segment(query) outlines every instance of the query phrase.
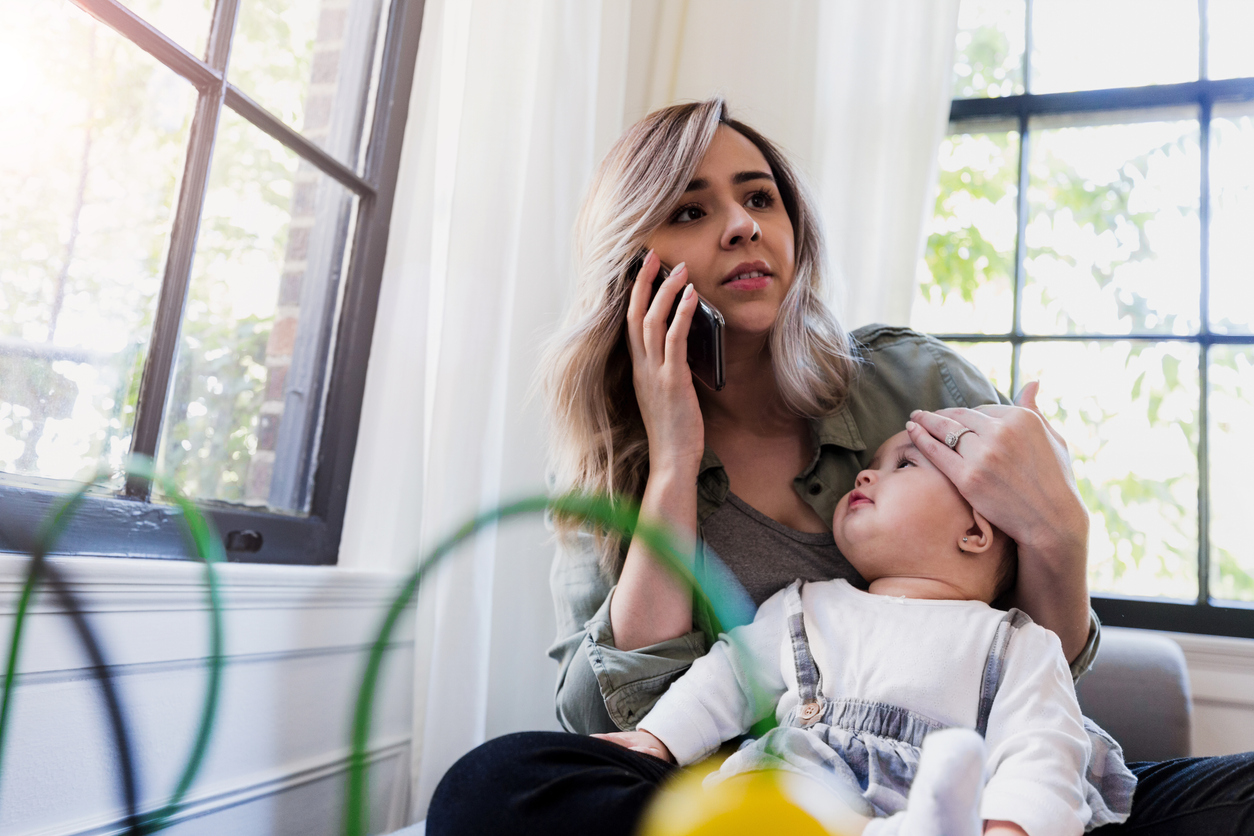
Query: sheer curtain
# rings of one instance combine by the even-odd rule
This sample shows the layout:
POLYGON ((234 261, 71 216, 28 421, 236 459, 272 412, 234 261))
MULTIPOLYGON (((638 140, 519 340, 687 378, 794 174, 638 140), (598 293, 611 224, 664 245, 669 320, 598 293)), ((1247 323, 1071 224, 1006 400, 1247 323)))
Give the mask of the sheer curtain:
MULTIPOLYGON (((836 261, 846 275, 861 277, 842 307, 869 319, 906 321, 914 277, 937 142, 942 131, 957 0, 928 3, 880 0, 427 0, 340 561, 348 569, 396 570, 476 511, 543 488, 542 416, 538 399, 529 395, 540 344, 553 331, 571 287, 570 228, 592 169, 624 126, 658 105, 722 92, 736 114, 782 141, 812 176, 825 209, 836 261)), ((421 819, 440 776, 461 754, 491 736, 526 728, 554 728, 552 693, 555 668, 543 655, 554 631, 547 577, 552 548, 540 520, 525 520, 483 534, 445 566, 421 590, 417 612, 411 817, 421 819)))
MULTIPOLYGON (((480 510, 544 489, 541 411, 531 389, 540 344, 554 329, 572 282, 570 234, 578 204, 595 162, 599 128, 616 135, 621 125, 598 120, 602 27, 615 25, 614 5, 586 1, 427 0, 355 464, 340 565, 356 568, 408 568, 417 554, 480 510)), ((420 819, 439 778, 459 755, 489 737, 520 728, 557 728, 552 708, 553 666, 543 655, 555 632, 546 575, 553 550, 540 519, 524 519, 483 533, 441 568, 419 593, 411 812, 420 819)))

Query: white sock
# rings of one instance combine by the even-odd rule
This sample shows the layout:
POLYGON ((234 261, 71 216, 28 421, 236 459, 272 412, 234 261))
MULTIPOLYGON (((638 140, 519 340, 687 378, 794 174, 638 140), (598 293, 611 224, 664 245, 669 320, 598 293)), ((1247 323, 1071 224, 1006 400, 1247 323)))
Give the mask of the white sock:
POLYGON ((983 740, 976 732, 965 729, 947 729, 929 734, 923 744, 918 771, 908 796, 907 809, 889 818, 871 821, 862 836, 980 836, 982 829, 978 808, 984 782, 985 749, 983 740))

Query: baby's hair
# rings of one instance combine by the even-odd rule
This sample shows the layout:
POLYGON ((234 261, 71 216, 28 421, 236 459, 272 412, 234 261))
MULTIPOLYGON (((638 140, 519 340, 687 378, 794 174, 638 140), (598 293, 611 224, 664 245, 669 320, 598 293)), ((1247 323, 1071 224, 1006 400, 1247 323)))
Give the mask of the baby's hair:
POLYGON ((1003 546, 996 573, 992 605, 999 609, 1010 609, 1008 599, 1017 581, 1018 559, 1017 542, 997 529, 1003 541, 1003 546))

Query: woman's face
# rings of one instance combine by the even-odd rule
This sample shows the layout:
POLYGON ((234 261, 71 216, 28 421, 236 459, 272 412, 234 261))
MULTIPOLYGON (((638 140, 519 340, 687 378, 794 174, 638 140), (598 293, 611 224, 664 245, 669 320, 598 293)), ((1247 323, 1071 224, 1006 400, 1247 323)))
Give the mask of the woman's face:
POLYGON ((729 335, 764 335, 772 326, 795 275, 794 230, 765 157, 751 141, 728 126, 720 126, 681 202, 646 242, 666 265, 673 267, 684 261, 697 292, 723 313, 729 335), (755 236, 755 221, 761 233, 755 236))

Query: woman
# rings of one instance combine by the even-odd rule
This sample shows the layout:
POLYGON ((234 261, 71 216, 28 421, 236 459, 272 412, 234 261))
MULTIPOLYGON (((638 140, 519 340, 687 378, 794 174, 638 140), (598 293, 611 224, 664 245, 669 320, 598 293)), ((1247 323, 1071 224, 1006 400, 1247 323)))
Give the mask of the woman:
MULTIPOLYGON (((813 203, 785 157, 760 134, 728 117, 721 98, 658 110, 627 131, 600 165, 576 228, 577 298, 544 363, 552 422, 551 461, 558 486, 639 497, 642 516, 667 524, 692 545, 698 536, 722 558, 757 603, 794 579, 858 578, 835 547, 827 520, 877 446, 909 421, 910 438, 988 520, 1021 545, 1014 603, 1059 636, 1076 677, 1092 665, 1100 629, 1088 606, 1085 571, 1088 518, 1073 481, 1064 442, 1045 423, 1034 403, 1035 385, 1026 387, 1017 406, 1005 405, 983 375, 943 344, 905 329, 871 327, 847 336, 823 304, 823 247, 813 203), (715 392, 690 375, 685 341, 699 293, 725 317, 726 388, 715 392), (652 283, 663 263, 674 268, 651 301, 652 283), (672 324, 665 321, 677 296, 681 300, 672 324), (627 268, 647 252, 637 275, 627 268)), ((551 578, 559 619, 557 713, 564 728, 579 735, 630 729, 709 643, 694 617, 691 594, 638 543, 581 531, 558 519, 560 545, 551 578)), ((527 732, 490 741, 458 762, 441 783, 432 802, 428 833, 630 833, 669 764, 591 737, 527 732)), ((1147 766, 1128 827, 1182 814, 1252 816, 1250 757, 1147 766), (1207 798, 1186 788, 1207 781, 1207 798), (1224 792, 1210 795, 1221 774, 1224 792)))

